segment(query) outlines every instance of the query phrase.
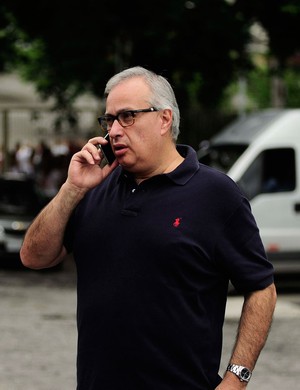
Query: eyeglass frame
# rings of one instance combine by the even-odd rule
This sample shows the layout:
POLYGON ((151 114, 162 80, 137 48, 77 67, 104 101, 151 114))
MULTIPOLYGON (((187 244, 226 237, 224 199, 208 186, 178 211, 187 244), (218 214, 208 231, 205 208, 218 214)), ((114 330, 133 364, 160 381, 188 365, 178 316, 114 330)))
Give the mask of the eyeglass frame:
POLYGON ((101 127, 104 131, 109 132, 112 127, 115 120, 117 120, 120 125, 124 128, 126 128, 132 126, 135 122, 135 114, 139 113, 156 112, 160 110, 154 107, 150 107, 150 108, 131 110, 125 110, 120 112, 116 115, 107 114, 99 117, 97 119, 101 127), (119 116, 124 114, 129 113, 132 115, 132 123, 128 125, 125 125, 120 122, 119 117, 119 116), (106 121, 106 124, 108 118, 112 120, 112 123, 110 127, 108 125, 106 128, 102 125, 102 121, 106 121))

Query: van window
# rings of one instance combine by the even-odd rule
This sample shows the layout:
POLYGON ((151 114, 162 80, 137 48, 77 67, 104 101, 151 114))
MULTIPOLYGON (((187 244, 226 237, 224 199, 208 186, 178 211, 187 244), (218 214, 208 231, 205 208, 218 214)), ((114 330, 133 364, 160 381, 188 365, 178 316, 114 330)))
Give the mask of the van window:
POLYGON ((268 149, 259 154, 242 177, 238 183, 240 187, 247 197, 250 200, 259 194, 264 193, 272 193, 293 191, 296 186, 295 152, 292 148, 279 148, 277 149, 268 149))

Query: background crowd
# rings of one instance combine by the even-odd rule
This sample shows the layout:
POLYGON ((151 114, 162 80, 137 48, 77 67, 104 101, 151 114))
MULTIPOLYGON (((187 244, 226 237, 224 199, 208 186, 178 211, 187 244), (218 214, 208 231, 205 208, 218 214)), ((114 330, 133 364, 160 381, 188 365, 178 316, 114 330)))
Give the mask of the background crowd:
POLYGON ((32 145, 27 142, 22 143, 20 142, 16 144, 14 150, 10 153, 9 171, 24 174, 34 179, 39 190, 48 198, 52 198, 57 192, 61 185, 65 180, 70 159, 74 153, 81 149, 81 145, 80 141, 64 140, 60 140, 50 145, 43 141, 40 142, 36 145, 32 145))

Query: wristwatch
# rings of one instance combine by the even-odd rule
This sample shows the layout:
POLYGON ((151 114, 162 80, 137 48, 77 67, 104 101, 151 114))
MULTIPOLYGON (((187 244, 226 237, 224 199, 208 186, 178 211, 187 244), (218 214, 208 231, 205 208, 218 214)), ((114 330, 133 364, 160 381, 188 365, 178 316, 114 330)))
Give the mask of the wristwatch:
POLYGON ((252 375, 252 372, 247 368, 243 366, 234 364, 229 364, 227 368, 227 371, 234 373, 239 379, 242 382, 249 382, 252 375))

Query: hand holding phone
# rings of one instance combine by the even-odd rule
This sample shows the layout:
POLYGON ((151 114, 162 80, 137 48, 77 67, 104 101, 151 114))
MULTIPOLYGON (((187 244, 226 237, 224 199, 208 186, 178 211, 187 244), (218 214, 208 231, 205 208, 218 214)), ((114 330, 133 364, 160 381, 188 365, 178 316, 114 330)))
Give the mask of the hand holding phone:
POLYGON ((101 149, 103 154, 109 165, 110 165, 114 162, 116 158, 114 154, 110 143, 109 134, 105 134, 107 135, 103 138, 105 139, 109 142, 108 143, 104 145, 101 145, 101 149))

